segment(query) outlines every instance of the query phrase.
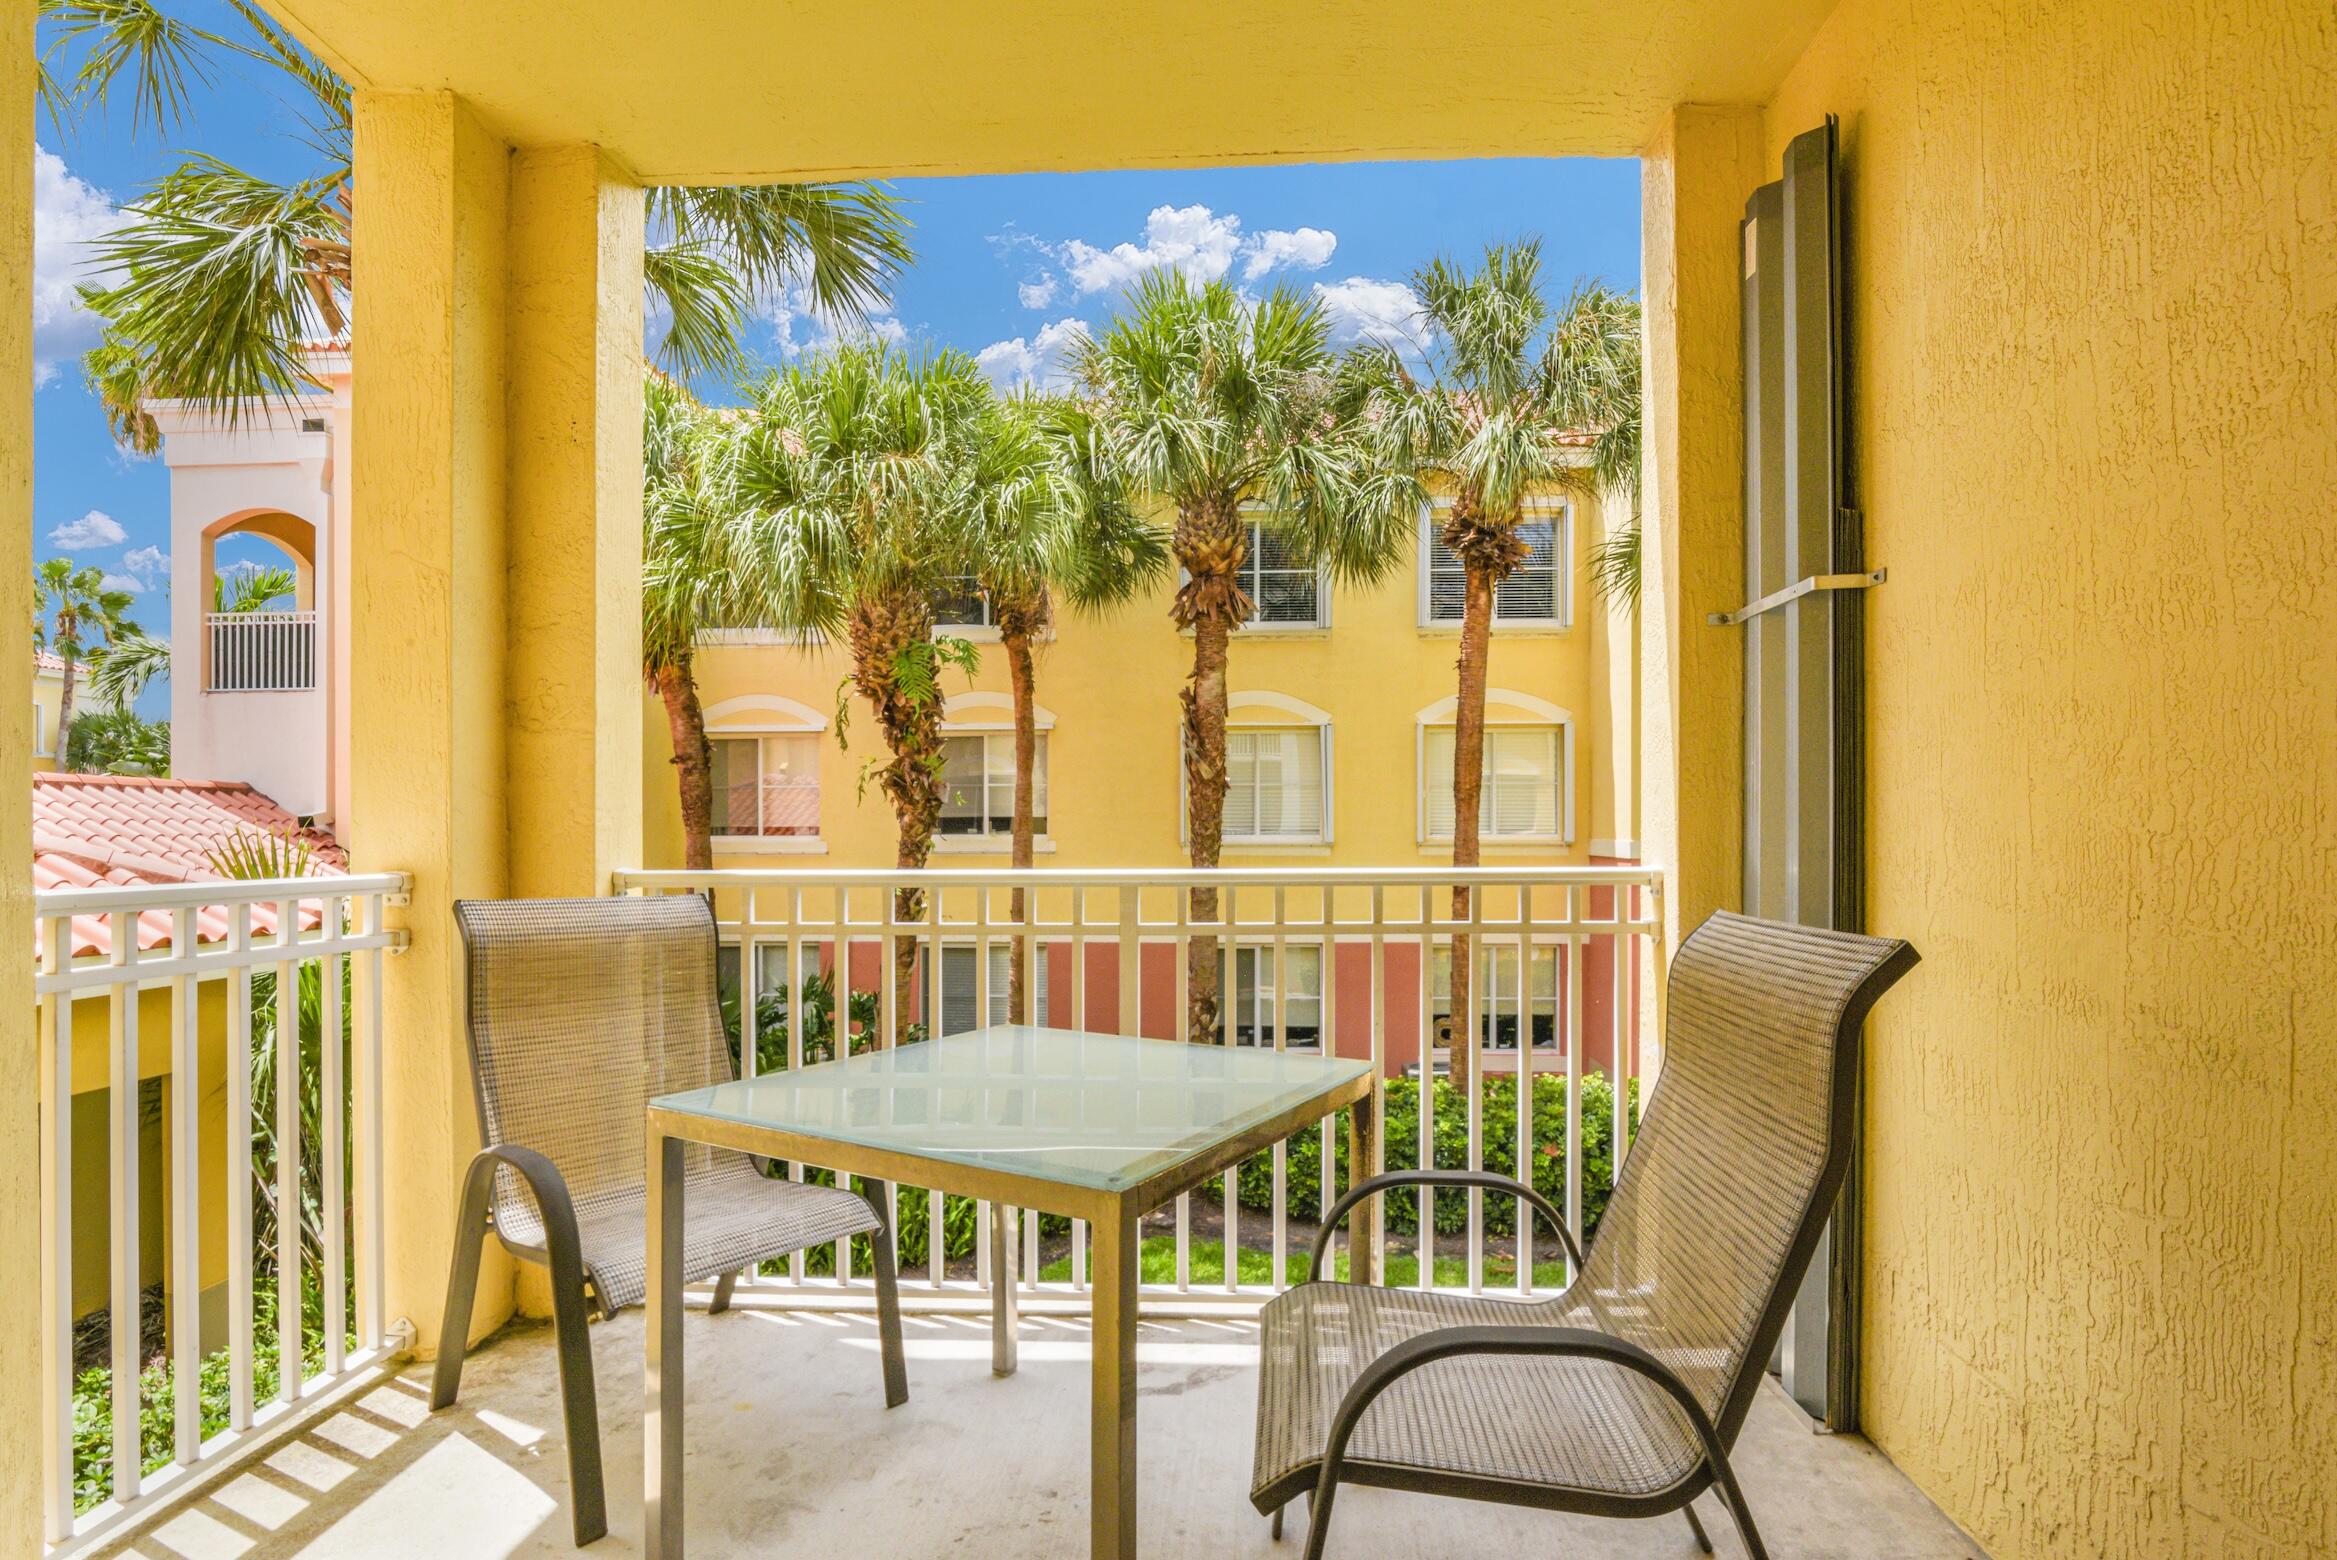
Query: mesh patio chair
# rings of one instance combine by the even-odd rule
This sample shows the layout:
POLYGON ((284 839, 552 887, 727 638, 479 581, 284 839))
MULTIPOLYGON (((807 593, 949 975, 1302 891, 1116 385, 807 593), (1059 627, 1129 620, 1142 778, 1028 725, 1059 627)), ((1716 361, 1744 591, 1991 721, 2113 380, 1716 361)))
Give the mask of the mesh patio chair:
POLYGON ((1280 1535, 1282 1506, 1303 1492, 1311 1497, 1307 1560, 1321 1560, 1339 1484, 1365 1484, 1613 1517, 1685 1513, 1701 1549, 1712 1549, 1690 1501, 1716 1487, 1750 1556, 1766 1555, 1728 1458, 1847 1171, 1862 1021, 1875 1001, 1918 961, 1908 944, 1722 914, 1705 921, 1671 962, 1661 1076, 1585 1260, 1547 1199, 1508 1177, 1480 1172, 1395 1172, 1363 1180, 1334 1205, 1313 1245, 1314 1273, 1341 1218, 1369 1195, 1408 1185, 1477 1187, 1520 1197, 1521 1226, 1538 1210, 1561 1235, 1578 1276, 1562 1294, 1538 1303, 1316 1280, 1286 1292, 1265 1308, 1252 1500, 1280 1535))
MULTIPOLYGON (((656 1096, 733 1080, 734 1070, 716 993, 717 932, 709 902, 697 895, 461 903, 454 907, 467 954, 468 1033, 482 1143, 466 1177, 431 1402, 434 1411, 456 1401, 483 1240, 491 1232, 510 1253, 549 1266, 578 1546, 606 1533, 605 1503, 586 1304, 605 1318, 646 1298, 646 1103, 656 1096)), ((881 1185, 867 1194, 765 1177, 747 1155, 696 1143, 685 1149, 685 1280, 719 1276, 711 1310, 727 1310, 737 1272, 763 1260, 864 1233, 872 1235, 887 1406, 907 1400, 892 1248, 881 1185)))

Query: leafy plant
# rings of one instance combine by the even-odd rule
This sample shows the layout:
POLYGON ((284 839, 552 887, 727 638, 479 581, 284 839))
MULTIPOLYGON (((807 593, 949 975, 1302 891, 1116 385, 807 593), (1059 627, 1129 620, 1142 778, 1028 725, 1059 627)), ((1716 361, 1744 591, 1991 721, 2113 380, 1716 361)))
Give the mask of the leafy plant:
POLYGON ((170 772, 170 729, 168 721, 149 721, 128 708, 118 707, 82 714, 73 723, 66 745, 65 767, 73 772, 166 777, 170 772))
MULTIPOLYGON (((1613 1090, 1605 1076, 1594 1072, 1584 1077, 1581 1128, 1584 1238, 1594 1232, 1612 1189, 1613 1090)), ((1563 1206, 1566 1170, 1564 1153, 1566 1078, 1539 1073, 1534 1077, 1532 1185, 1563 1206)), ((1483 1169, 1517 1177, 1516 1161, 1517 1081, 1513 1075, 1489 1075, 1481 1080, 1483 1169)), ((1419 1082, 1409 1077, 1388 1080, 1385 1105, 1385 1164, 1389 1171, 1419 1167, 1419 1082)), ((1449 1078, 1435 1080, 1433 1161, 1436 1168, 1457 1169, 1467 1167, 1467 1097, 1449 1078)), ((1321 1206, 1320 1133, 1304 1133, 1290 1140, 1285 1163, 1286 1206, 1294 1217, 1312 1220, 1321 1206)), ((1236 1194, 1241 1208, 1271 1213, 1272 1158, 1258 1155, 1240 1167, 1236 1194)), ((1438 1234, 1461 1234, 1467 1229, 1467 1192, 1437 1191, 1432 1214, 1438 1234)), ((1418 1233, 1418 1196, 1401 1190, 1384 1198, 1388 1230, 1399 1235, 1418 1233)), ((1485 1232, 1496 1236, 1514 1234, 1516 1199, 1487 1195, 1483 1204, 1485 1232)), ((1334 1186, 1353 1184, 1346 1133, 1334 1130, 1334 1186)), ((1210 1182, 1198 1195, 1220 1201, 1220 1182, 1210 1182)), ((1637 1119, 1637 1081, 1631 1091, 1633 1122, 1637 1119)))

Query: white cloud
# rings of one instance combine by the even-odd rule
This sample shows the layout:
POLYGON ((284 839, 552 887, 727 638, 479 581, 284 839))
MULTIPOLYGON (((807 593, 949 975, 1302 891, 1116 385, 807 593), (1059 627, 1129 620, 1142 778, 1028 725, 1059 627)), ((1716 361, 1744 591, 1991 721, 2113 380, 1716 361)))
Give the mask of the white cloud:
POLYGON ((1019 284, 1017 290, 1018 300, 1025 309, 1043 309, 1053 302, 1058 289, 1058 280, 1053 274, 1047 274, 1035 281, 1019 284))
POLYGON ((171 561, 170 556, 154 545, 132 549, 124 554, 122 564, 124 571, 138 582, 137 589, 146 590, 167 587, 171 561))
POLYGON ((101 584, 104 589, 121 591, 133 594, 143 594, 146 588, 137 580, 124 574, 108 572, 102 576, 101 584))
POLYGON ((757 301, 754 312, 770 324, 773 344, 782 359, 793 359, 853 342, 875 340, 898 346, 908 341, 908 328, 888 311, 875 312, 865 320, 843 324, 817 306, 806 286, 794 283, 757 301))
POLYGON ((1147 215, 1143 244, 1119 243, 1106 250, 1074 238, 1063 245, 1059 255, 1079 294, 1119 289, 1148 271, 1172 265, 1194 281, 1209 283, 1225 276, 1240 246, 1240 219, 1235 215, 1216 216, 1206 204, 1184 207, 1159 206, 1147 215))
POLYGON ((1042 326, 1033 338, 1017 337, 992 343, 976 354, 978 363, 1000 387, 1009 389, 1024 385, 1055 391, 1069 386, 1067 359, 1072 346, 1087 335, 1087 325, 1077 318, 1067 317, 1042 326))
POLYGON ((34 385, 43 385, 55 377, 59 363, 98 343, 99 324, 78 296, 77 285, 94 279, 86 245, 122 223, 123 218, 105 194, 72 175, 60 157, 36 145, 34 157, 34 238, 33 339, 34 385))
POLYGON ((116 546, 125 541, 127 533, 119 522, 101 510, 91 509, 78 519, 56 526, 48 535, 51 544, 59 547, 81 549, 116 546))
POLYGON ((1243 245, 1244 261, 1242 274, 1245 280, 1254 281, 1278 267, 1291 266, 1309 270, 1319 269, 1331 259, 1337 244, 1336 235, 1328 230, 1303 227, 1293 230, 1266 230, 1256 235, 1243 245))
POLYGON ((1358 277, 1335 283, 1315 283, 1313 289, 1330 319, 1333 341, 1341 344, 1368 340, 1424 352, 1430 339, 1420 298, 1404 282, 1358 277))

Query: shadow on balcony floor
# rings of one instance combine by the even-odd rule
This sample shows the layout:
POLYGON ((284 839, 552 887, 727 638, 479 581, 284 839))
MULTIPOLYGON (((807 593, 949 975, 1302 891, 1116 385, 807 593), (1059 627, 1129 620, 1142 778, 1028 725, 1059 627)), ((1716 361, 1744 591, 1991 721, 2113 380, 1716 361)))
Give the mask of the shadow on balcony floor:
MULTIPOLYGON (((992 1378, 986 1320, 909 1317, 910 1404, 883 1411, 875 1327, 865 1318, 739 1306, 730 1315, 688 1315, 690 1553, 696 1557, 857 1556, 944 1552, 1024 1557, 1085 1555, 1087 1332, 1083 1321, 1026 1317, 1018 1376, 992 1378)), ((569 1556, 568 1485, 549 1327, 521 1323, 472 1355, 459 1407, 435 1418, 426 1412, 427 1367, 413 1366, 108 1553, 143 1560, 491 1559, 569 1556)), ((1296 1557, 1296 1542, 1273 1543, 1246 1499, 1255 1381, 1255 1328, 1239 1322, 1148 1322, 1140 1349, 1141 1546, 1147 1555, 1296 1557)), ((1765 1388, 1739 1444, 1738 1467, 1772 1552, 1809 1560, 1958 1560, 1980 1552, 1877 1452, 1858 1438, 1813 1436, 1774 1385, 1765 1388)), ((1695 1555, 1684 1520, 1601 1521, 1370 1490, 1343 1493, 1331 1551, 1342 1560, 1484 1554, 1659 1557, 1695 1555)), ((612 1528, 587 1554, 633 1555, 639 1548, 641 1312, 594 1329, 612 1528)), ((1724 1556, 1741 1553, 1710 1496, 1698 1504, 1724 1556)))

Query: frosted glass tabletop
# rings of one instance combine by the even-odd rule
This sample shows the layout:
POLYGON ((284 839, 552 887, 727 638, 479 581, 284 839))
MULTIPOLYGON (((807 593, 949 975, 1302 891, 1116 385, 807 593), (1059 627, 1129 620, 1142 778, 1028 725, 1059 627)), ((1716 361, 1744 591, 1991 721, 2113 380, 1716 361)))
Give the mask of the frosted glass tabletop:
POLYGON ((1368 1062, 1269 1049, 1199 1045, 1022 1026, 1001 1026, 660 1097, 656 1109, 1107 1191, 1122 1191, 1368 1074, 1368 1062))

